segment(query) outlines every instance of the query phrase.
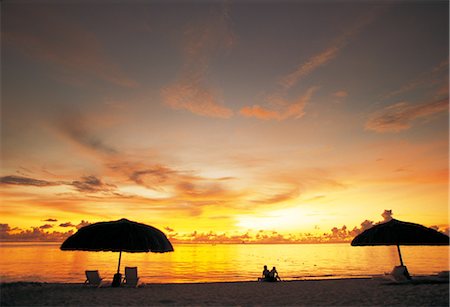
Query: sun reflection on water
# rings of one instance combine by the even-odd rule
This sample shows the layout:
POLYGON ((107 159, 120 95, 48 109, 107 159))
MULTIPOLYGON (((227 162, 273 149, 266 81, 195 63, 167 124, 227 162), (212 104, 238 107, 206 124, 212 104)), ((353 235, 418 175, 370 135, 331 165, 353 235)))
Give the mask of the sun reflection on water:
MULTIPOLYGON (((122 274, 125 266, 137 266, 139 275, 143 282, 156 283, 204 282, 254 280, 261 274, 263 265, 276 266, 282 278, 289 279, 355 277, 379 275, 389 271, 399 262, 396 247, 392 246, 364 247, 352 247, 348 244, 299 244, 295 245, 279 244, 227 244, 210 245, 206 244, 179 244, 174 246, 176 252, 163 254, 151 253, 123 253, 121 266, 122 274)), ((85 278, 84 270, 99 270, 102 277, 111 279, 117 269, 118 253, 106 252, 60 251, 57 243, 2 243, 0 250, 0 269, 2 282, 17 281, 74 282, 84 282, 85 278)), ((402 254, 409 271, 414 275, 435 274, 440 271, 449 269, 449 246, 402 246, 402 254)))

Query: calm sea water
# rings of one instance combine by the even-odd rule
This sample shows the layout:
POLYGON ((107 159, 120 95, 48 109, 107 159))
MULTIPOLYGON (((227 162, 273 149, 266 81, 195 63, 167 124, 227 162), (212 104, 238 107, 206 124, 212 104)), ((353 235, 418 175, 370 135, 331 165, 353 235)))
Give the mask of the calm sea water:
MULTIPOLYGON (((396 246, 362 247, 352 247, 348 244, 302 244, 292 245, 288 244, 266 245, 240 244, 232 245, 180 244, 174 246, 175 252, 162 254, 148 253, 123 253, 121 266, 122 274, 125 266, 137 266, 140 278, 143 282, 158 283, 233 281, 242 281, 255 280, 260 276, 263 265, 276 266, 281 277, 288 280, 319 278, 365 277, 379 275, 389 271, 399 262, 396 246)), ((0 243, 0 277, 2 282, 21 281, 62 282, 85 282, 84 270, 98 269, 102 277, 111 280, 117 268, 119 253, 105 252, 61 251, 58 243, 0 243)), ((412 275, 422 275, 435 274, 444 270, 449 270, 449 246, 404 246, 401 247, 403 259, 412 275)))

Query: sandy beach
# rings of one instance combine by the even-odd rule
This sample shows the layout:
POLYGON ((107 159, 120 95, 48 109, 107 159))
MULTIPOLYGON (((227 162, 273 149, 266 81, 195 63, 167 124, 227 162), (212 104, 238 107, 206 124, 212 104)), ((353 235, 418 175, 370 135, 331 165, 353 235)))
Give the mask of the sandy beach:
POLYGON ((109 305, 132 306, 157 306, 162 305, 183 306, 187 305, 206 306, 236 306, 249 305, 272 306, 337 306, 390 306, 394 305, 413 306, 449 306, 449 283, 436 283, 424 282, 405 284, 394 284, 380 279, 340 279, 338 280, 316 280, 290 281, 274 283, 249 282, 172 284, 147 284, 137 288, 112 288, 108 287, 94 288, 76 284, 32 283, 28 282, 8 283, 1 284, 1 306, 59 306, 63 305, 80 306, 102 306, 109 305))

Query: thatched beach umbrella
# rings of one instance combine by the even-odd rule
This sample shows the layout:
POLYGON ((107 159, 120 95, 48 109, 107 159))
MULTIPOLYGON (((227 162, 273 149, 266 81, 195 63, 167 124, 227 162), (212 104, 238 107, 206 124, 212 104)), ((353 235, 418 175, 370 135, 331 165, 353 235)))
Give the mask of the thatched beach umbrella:
POLYGON ((163 232, 151 226, 127 220, 128 219, 122 219, 115 221, 95 223, 81 228, 76 233, 65 240, 61 246, 61 250, 102 251, 108 251, 119 252, 119 257, 117 273, 114 277, 113 286, 119 286, 121 278, 120 269, 121 256, 122 252, 156 252, 161 253, 173 251, 172 245, 163 232))
POLYGON ((415 223, 405 222, 393 219, 388 222, 376 225, 371 228, 366 230, 354 238, 351 243, 352 246, 364 246, 387 245, 396 245, 398 252, 401 266, 404 267, 400 249, 400 245, 449 245, 449 238, 448 236, 433 229, 415 223))

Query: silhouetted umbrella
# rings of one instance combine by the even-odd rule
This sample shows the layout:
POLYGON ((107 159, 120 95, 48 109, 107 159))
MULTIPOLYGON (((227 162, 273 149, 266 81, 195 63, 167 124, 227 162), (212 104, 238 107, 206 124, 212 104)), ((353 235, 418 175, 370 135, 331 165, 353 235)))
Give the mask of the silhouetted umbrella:
POLYGON ((405 222, 393 219, 391 221, 373 226, 372 228, 366 230, 354 238, 351 243, 352 246, 358 246, 391 245, 396 245, 397 247, 401 265, 403 266, 403 262, 400 250, 400 245, 449 245, 449 237, 446 235, 435 230, 415 223, 405 222))
POLYGON ((127 220, 128 219, 122 219, 115 221, 95 223, 81 228, 76 233, 65 240, 61 246, 61 250, 103 251, 108 251, 119 252, 119 259, 117 273, 118 278, 121 278, 120 269, 121 256, 122 252, 156 252, 161 253, 173 251, 172 245, 163 232, 151 226, 127 220))

